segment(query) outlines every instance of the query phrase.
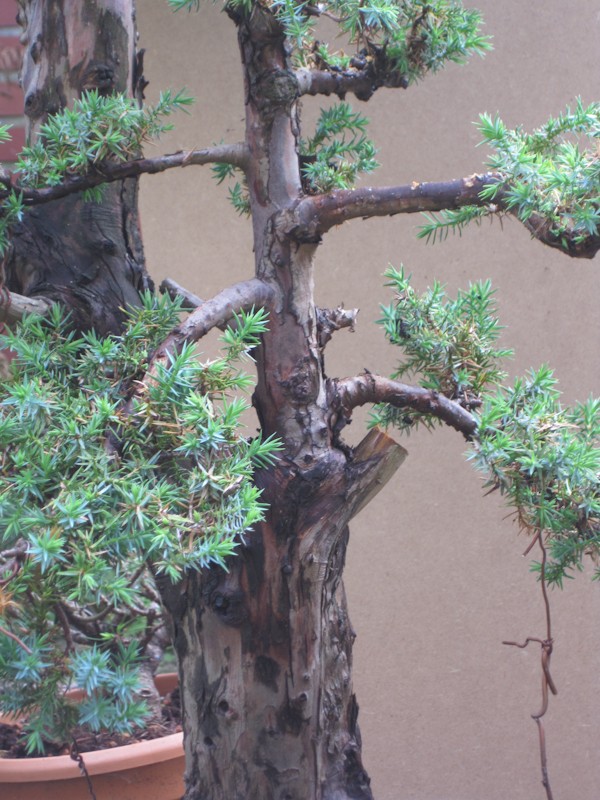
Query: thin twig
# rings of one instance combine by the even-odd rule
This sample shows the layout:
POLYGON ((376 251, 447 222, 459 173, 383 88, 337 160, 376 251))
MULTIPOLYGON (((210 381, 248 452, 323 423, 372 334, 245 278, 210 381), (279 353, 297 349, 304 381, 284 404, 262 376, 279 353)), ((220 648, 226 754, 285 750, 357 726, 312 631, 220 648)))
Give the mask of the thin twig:
POLYGON ((78 748, 75 738, 73 737, 69 755, 72 760, 76 761, 82 774, 86 781, 89 795, 92 800, 97 800, 94 790, 92 782, 83 758, 78 748))
POLYGON ((5 635, 10 638, 14 641, 26 652, 30 655, 32 654, 32 650, 16 635, 2 626, 0 626, 0 633, 5 635))
POLYGON ((542 784, 545 788, 547 800, 553 800, 547 765, 547 756, 544 726, 542 720, 548 709, 549 691, 554 695, 558 693, 550 672, 550 663, 553 647, 551 620, 551 612, 546 583, 546 571, 547 553, 541 530, 539 530, 524 555, 530 552, 533 546, 537 541, 542 552, 542 560, 540 570, 541 589, 544 603, 546 622, 546 638, 542 639, 534 637, 528 637, 523 644, 511 641, 503 641, 503 644, 524 649, 531 641, 541 645, 542 685, 542 705, 540 711, 531 715, 538 727, 542 784))

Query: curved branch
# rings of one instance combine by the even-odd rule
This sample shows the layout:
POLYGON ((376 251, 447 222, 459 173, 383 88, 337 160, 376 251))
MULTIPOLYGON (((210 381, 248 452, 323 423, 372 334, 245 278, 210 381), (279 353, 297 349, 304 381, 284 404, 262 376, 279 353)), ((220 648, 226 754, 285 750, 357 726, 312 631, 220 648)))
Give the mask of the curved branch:
POLYGON ((27 654, 32 655, 32 651, 24 642, 24 641, 15 634, 10 631, 2 626, 0 626, 0 634, 6 636, 11 639, 21 647, 27 654))
POLYGON ((297 205, 293 216, 292 231, 295 237, 303 241, 313 241, 333 227, 351 219, 384 216, 392 216, 397 214, 454 209, 467 205, 486 205, 479 195, 484 187, 502 180, 500 173, 485 173, 443 182, 426 182, 387 187, 369 187, 347 190, 340 190, 303 199, 297 205))
MULTIPOLYGON (((247 152, 245 145, 241 144, 221 145, 200 150, 185 151, 149 158, 142 158, 120 163, 103 163, 86 175, 68 178, 59 185, 37 189, 16 186, 14 190, 21 194, 23 203, 30 206, 42 204, 107 183, 147 174, 156 174, 170 169, 192 165, 204 165, 214 163, 224 163, 245 169, 247 152)), ((0 191, 0 199, 5 198, 11 190, 4 188, 0 191)))
POLYGON ((150 363, 151 370, 157 362, 166 359, 168 354, 178 353, 184 343, 197 341, 207 334, 211 329, 225 324, 232 319, 235 313, 255 307, 264 307, 269 305, 273 294, 271 287, 262 280, 256 278, 232 285, 197 307, 180 325, 175 328, 157 349, 150 363))
MULTIPOLYGON (((589 234, 583 237, 578 233, 571 231, 564 231, 560 235, 552 230, 552 223, 540 214, 534 213, 526 220, 520 220, 529 231, 532 237, 548 246, 559 250, 563 253, 574 258, 593 258, 600 249, 600 234, 593 235, 589 234)), ((518 218, 515 211, 510 212, 518 218)))
MULTIPOLYGON (((137 381, 135 390, 124 406, 125 413, 130 415, 133 405, 133 399, 142 395, 146 389, 146 382, 156 375, 158 367, 168 361, 169 357, 178 354, 185 343, 198 341, 215 327, 222 327, 238 312, 256 307, 266 307, 271 303, 273 291, 268 284, 259 279, 255 278, 228 287, 224 290, 199 306, 179 325, 174 329, 157 348, 149 361, 146 372, 141 380, 137 381)), ((115 442, 107 441, 107 447, 111 451, 115 448, 115 442)))
POLYGON ((512 215, 524 225, 535 239, 574 258, 593 258, 600 249, 600 234, 583 236, 578 232, 566 230, 558 233, 553 230, 553 222, 538 213, 534 213, 526 220, 519 219, 517 209, 508 206, 504 187, 498 190, 492 205, 479 195, 486 186, 506 182, 506 177, 496 171, 443 182, 427 182, 385 187, 367 187, 349 190, 341 190, 301 199, 287 221, 289 234, 301 242, 316 242, 326 232, 347 220, 423 212, 455 209, 469 205, 490 207, 490 213, 502 211, 512 215))
POLYGON ((368 373, 363 375, 336 381, 338 395, 342 411, 349 416, 354 408, 367 404, 386 403, 401 408, 408 408, 434 416, 471 439, 478 427, 475 418, 457 402, 431 390, 403 384, 384 377, 368 373))

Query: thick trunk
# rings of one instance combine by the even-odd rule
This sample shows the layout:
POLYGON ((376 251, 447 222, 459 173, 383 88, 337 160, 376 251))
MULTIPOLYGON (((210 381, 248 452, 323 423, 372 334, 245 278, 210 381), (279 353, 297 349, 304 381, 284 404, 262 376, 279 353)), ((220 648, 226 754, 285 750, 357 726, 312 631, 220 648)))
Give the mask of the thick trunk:
POLYGON ((253 221, 257 276, 272 288, 268 330, 256 354, 258 384, 253 398, 263 433, 279 435, 285 450, 277 466, 256 477, 270 510, 266 521, 251 532, 227 571, 189 574, 179 586, 162 584, 163 599, 172 621, 179 663, 184 713, 187 800, 368 800, 372 797, 362 760, 351 669, 353 633, 348 615, 342 578, 350 518, 388 480, 405 453, 386 435, 372 432, 353 455, 337 446, 336 424, 323 367, 313 289, 313 261, 316 245, 298 243, 286 232, 286 215, 302 195, 297 147, 299 132, 295 84, 289 80, 289 66, 281 28, 271 15, 255 8, 250 18, 237 19, 246 87, 246 141, 251 157, 247 178, 253 221))
MULTIPOLYGON (((269 507, 267 519, 250 533, 228 570, 191 571, 178 585, 157 578, 173 632, 179 663, 184 712, 187 800, 370 800, 369 780, 362 766, 356 704, 351 676, 353 632, 349 621, 342 579, 350 518, 382 487, 404 457, 404 451, 384 434, 373 431, 353 453, 339 446, 335 399, 325 377, 313 292, 314 243, 298 243, 287 233, 286 216, 301 197, 296 84, 291 78, 282 29, 270 13, 257 5, 249 18, 237 18, 246 85, 246 145, 250 155, 247 176, 252 211, 257 278, 269 285, 269 329, 256 353, 258 381, 254 401, 264 434, 277 433, 285 446, 279 464, 256 477, 269 507)), ((138 289, 146 284, 135 209, 135 184, 125 183, 110 189, 100 207, 73 197, 31 213, 17 235, 8 268, 9 287, 20 293, 60 299, 72 309, 77 327, 94 327, 101 333, 119 327, 121 307, 136 300, 138 289)), ((28 112, 34 133, 45 112, 58 109, 86 88, 134 91, 142 85, 135 73, 131 0, 23 0, 29 48, 23 77, 28 112), (45 57, 54 67, 42 69, 45 57)))
POLYGON ((163 597, 174 625, 174 642, 178 654, 184 712, 187 800, 367 800, 372 797, 368 778, 362 766, 360 734, 357 723, 358 708, 352 687, 352 644, 355 637, 349 620, 342 578, 348 535, 347 523, 376 486, 380 487, 403 459, 404 451, 383 434, 370 435, 350 466, 339 452, 321 460, 318 468, 303 472, 284 464, 262 476, 261 483, 271 502, 268 520, 252 532, 227 571, 190 574, 180 586, 163 585, 163 597))
MULTIPOLYGON (((122 308, 139 303, 139 291, 150 284, 145 272, 137 209, 137 182, 131 179, 106 188, 102 203, 85 202, 81 196, 72 196, 29 211, 14 234, 6 266, 6 282, 9 290, 28 296, 41 296, 64 303, 71 311, 74 324, 79 329, 95 328, 100 334, 117 330, 122 322, 122 308)), ((121 92, 139 96, 143 85, 139 59, 135 52, 136 35, 131 0, 21 0, 20 20, 24 28, 25 51, 22 79, 30 139, 35 137, 48 114, 59 111, 87 90, 96 89, 102 94, 121 92)))

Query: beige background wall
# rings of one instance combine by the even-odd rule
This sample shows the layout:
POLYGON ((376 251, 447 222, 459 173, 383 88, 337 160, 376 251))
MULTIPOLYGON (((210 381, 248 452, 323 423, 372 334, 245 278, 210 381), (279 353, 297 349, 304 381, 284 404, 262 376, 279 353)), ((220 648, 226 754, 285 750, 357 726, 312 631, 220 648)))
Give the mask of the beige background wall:
MULTIPOLYGON (((354 524, 346 579, 356 633, 355 678, 367 764, 378 800, 534 800, 545 796, 540 784, 536 727, 528 715, 540 706, 539 651, 503 648, 501 640, 545 635, 539 589, 521 554, 527 545, 495 496, 483 499, 479 478, 463 460, 464 444, 456 434, 446 432, 413 437, 405 443, 411 454, 393 482, 354 524)), ((597 262, 575 262, 530 240, 528 233, 513 221, 466 231, 464 236, 430 248, 414 238, 415 218, 350 223, 330 235, 319 253, 318 302, 362 308, 356 334, 340 333, 328 352, 328 374, 355 374, 367 366, 374 371, 390 371, 391 355, 373 321, 385 296, 381 275, 387 264, 404 264, 420 287, 438 277, 453 291, 470 280, 493 278, 506 326, 504 344, 517 348, 512 375, 549 360, 555 366, 568 402, 598 392, 600 331, 598 305, 600 266, 597 262)), ((452 178, 479 170, 484 157, 473 122, 480 111, 499 112, 509 125, 537 126, 580 94, 586 102, 599 98, 600 7, 596 0, 479 0, 496 47, 493 53, 462 68, 452 67, 405 92, 382 91, 362 110, 370 116, 383 167, 374 178, 379 183, 452 178)), ((198 99, 191 116, 178 119, 176 132, 162 143, 166 151, 234 140, 241 134, 243 106, 234 28, 218 7, 207 3, 199 15, 172 15, 163 0, 138 0, 138 13, 151 99, 161 88, 186 86, 198 99)), ((231 281, 252 275, 249 225, 235 215, 205 168, 193 168, 143 180, 142 212, 149 267, 156 279, 169 274, 206 298, 231 281)), ((596 800, 600 795, 600 587, 583 576, 552 595, 555 639, 553 674, 559 690, 547 717, 549 764, 555 800, 596 800)), ((313 119, 318 101, 307 102, 304 119, 313 119)))

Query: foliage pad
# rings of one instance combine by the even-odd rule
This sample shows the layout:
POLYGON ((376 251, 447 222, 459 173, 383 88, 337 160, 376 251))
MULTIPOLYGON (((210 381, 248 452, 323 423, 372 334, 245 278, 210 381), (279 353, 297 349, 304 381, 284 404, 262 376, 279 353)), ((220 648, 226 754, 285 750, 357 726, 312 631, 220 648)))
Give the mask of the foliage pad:
POLYGON ((30 722, 29 749, 41 749, 43 736, 62 737, 73 715, 61 694, 48 691, 49 687, 76 682, 90 690, 90 700, 79 708, 82 723, 119 730, 139 720, 145 708, 134 700, 136 654, 151 631, 144 627, 156 598, 147 569, 176 581, 184 571, 225 563, 249 528, 263 516, 260 493, 250 480, 255 466, 269 464, 279 446, 273 441, 247 440, 239 436, 240 418, 248 404, 230 393, 249 386, 249 378, 234 367, 234 361, 254 346, 266 323, 262 311, 238 315, 236 328, 225 333, 223 358, 202 363, 189 345, 142 383, 152 351, 176 325, 180 310, 177 302, 146 295, 143 308, 132 311, 124 335, 100 339, 91 333, 75 339, 57 306, 47 321, 30 315, 3 343, 16 351, 15 377, 0 388, 0 543, 3 550, 17 552, 17 562, 5 555, 0 578, 7 578, 10 563, 19 565, 9 582, 1 583, 0 624, 16 638, 0 634, 0 705, 4 711, 41 706, 40 718, 30 722), (78 647, 69 638, 65 622, 85 631, 90 646, 78 647))

